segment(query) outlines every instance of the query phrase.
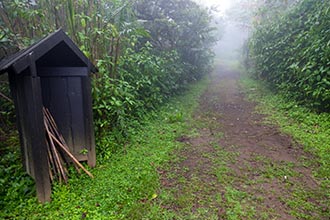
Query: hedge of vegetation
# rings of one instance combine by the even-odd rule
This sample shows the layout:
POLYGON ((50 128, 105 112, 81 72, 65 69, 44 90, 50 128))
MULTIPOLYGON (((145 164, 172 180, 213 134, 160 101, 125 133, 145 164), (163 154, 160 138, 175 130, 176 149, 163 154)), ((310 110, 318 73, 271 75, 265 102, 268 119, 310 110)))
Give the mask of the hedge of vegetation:
POLYGON ((330 111, 330 7, 330 1, 320 0, 321 1, 309 0, 302 0, 286 12, 276 16, 271 16, 267 19, 259 18, 252 36, 250 43, 251 52, 256 69, 257 76, 261 79, 267 80, 278 90, 286 93, 300 103, 320 111, 330 111))

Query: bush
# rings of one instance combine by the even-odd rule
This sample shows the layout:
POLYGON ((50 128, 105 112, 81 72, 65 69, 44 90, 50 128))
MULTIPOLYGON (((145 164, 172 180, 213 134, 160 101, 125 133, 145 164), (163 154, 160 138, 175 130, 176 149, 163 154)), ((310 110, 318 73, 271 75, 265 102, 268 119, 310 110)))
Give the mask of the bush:
POLYGON ((286 13, 275 19, 264 19, 256 27, 250 40, 250 44, 253 60, 255 64, 257 76, 261 79, 266 80, 278 90, 288 94, 289 97, 296 100, 300 103, 321 111, 330 111, 330 28, 330 1, 325 1, 303 0, 286 13))

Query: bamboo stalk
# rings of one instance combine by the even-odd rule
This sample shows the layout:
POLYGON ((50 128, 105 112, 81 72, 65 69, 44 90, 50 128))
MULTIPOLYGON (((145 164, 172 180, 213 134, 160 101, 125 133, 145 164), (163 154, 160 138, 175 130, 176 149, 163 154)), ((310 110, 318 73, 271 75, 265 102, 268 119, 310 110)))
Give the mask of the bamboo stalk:
POLYGON ((60 170, 58 163, 56 159, 56 153, 54 152, 54 148, 49 145, 54 145, 52 142, 51 138, 48 134, 47 130, 48 128, 46 119, 44 116, 44 123, 47 137, 46 138, 47 148, 49 161, 52 169, 51 174, 51 181, 53 182, 56 177, 58 178, 61 183, 60 170), (54 176, 52 176, 52 173, 54 173, 54 176))
POLYGON ((0 92, 0 96, 10 102, 10 103, 14 103, 13 100, 8 97, 4 94, 0 92))
POLYGON ((71 159, 77 171, 80 173, 80 168, 89 176, 94 179, 94 176, 76 159, 70 151, 62 135, 59 133, 57 125, 54 119, 51 114, 47 108, 43 107, 44 119, 44 123, 46 134, 48 138, 49 158, 50 163, 53 163, 54 171, 57 175, 60 182, 63 180, 66 184, 68 179, 67 176, 68 172, 66 168, 63 164, 64 164, 63 158, 66 158, 66 156, 71 159), (56 146, 58 146, 65 155, 61 155, 56 146))
POLYGON ((117 68, 119 56, 120 44, 121 38, 119 37, 118 36, 115 48, 115 53, 114 66, 112 76, 113 74, 113 79, 116 79, 117 77, 117 68))
MULTIPOLYGON (((51 133, 55 134, 60 141, 62 142, 63 146, 67 147, 69 150, 69 148, 66 143, 63 137, 58 131, 58 129, 55 121, 53 117, 47 108, 45 108, 43 109, 47 118, 50 123, 51 133)), ((73 164, 75 168, 79 174, 81 173, 79 169, 75 163, 73 163, 73 164)), ((70 161, 67 160, 67 157, 64 157, 66 163, 69 164, 70 161)))
MULTIPOLYGON (((57 177, 60 183, 62 183, 62 172, 61 165, 59 161, 58 154, 57 154, 55 146, 50 136, 49 138, 50 144, 50 148, 53 156, 55 171, 57 177)), ((48 133, 47 130, 46 132, 48 133)), ((48 135, 49 137, 49 134, 48 135)))
POLYGON ((44 110, 54 132, 58 137, 60 139, 63 144, 64 142, 66 146, 66 143, 62 135, 58 132, 58 128, 56 123, 50 112, 47 108, 44 108, 44 110))
MULTIPOLYGON (((54 133, 61 142, 66 148, 68 148, 66 143, 62 135, 58 132, 58 128, 56 123, 50 112, 47 108, 44 107, 43 110, 46 116, 46 117, 50 124, 51 132, 52 133, 54 133)), ((79 168, 75 163, 73 163, 75 168, 80 175, 81 172, 79 168)), ((66 160, 65 160, 68 164, 70 162, 66 160)), ((65 159, 67 158, 65 157, 64 157, 65 159)))
POLYGON ((50 135, 51 135, 51 132, 49 130, 49 126, 46 120, 45 119, 44 123, 46 131, 46 132, 50 138, 49 139, 50 143, 50 147, 52 150, 55 160, 55 164, 57 164, 59 177, 60 182, 62 182, 62 178, 66 184, 67 182, 67 177, 63 168, 63 166, 61 162, 60 157, 57 151, 54 143, 53 140, 50 135))
POLYGON ((52 165, 53 166, 51 161, 52 161, 50 153, 50 149, 49 148, 47 143, 47 148, 48 158, 47 162, 48 160, 49 174, 51 182, 55 181, 54 180, 52 169, 52 165))
MULTIPOLYGON (((61 171, 60 170, 59 164, 58 164, 55 152, 54 153, 54 149, 51 145, 53 144, 49 143, 50 146, 49 147, 51 155, 53 161, 54 169, 54 176, 58 178, 61 183, 62 181, 60 175, 59 175, 61 171)), ((48 141, 50 138, 51 137, 48 137, 48 141)))
POLYGON ((47 148, 48 158, 49 164, 53 166, 54 163, 53 158, 51 154, 50 148, 48 142, 47 138, 46 137, 46 142, 47 148))

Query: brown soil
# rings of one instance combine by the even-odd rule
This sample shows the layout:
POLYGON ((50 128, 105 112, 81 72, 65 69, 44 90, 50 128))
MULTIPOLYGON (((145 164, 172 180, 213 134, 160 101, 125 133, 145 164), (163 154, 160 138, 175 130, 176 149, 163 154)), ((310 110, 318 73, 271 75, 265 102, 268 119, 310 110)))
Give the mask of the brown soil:
MULTIPOLYGON (((176 200, 180 200, 182 196, 188 200, 181 203, 176 201, 164 205, 165 208, 186 216, 189 211, 196 214, 200 208, 207 208, 215 213, 203 214, 201 219, 228 219, 228 209, 232 208, 225 195, 229 187, 247 193, 247 195, 242 202, 243 210, 247 206, 253 206, 255 211, 253 216, 239 216, 238 219, 298 219, 292 214, 292 210, 300 210, 289 206, 286 200, 292 198, 292 193, 299 189, 303 192, 317 192, 319 185, 312 175, 312 168, 305 165, 304 161, 311 160, 312 156, 304 152, 301 147, 288 135, 281 132, 277 126, 265 124, 265 116, 255 112, 255 103, 248 101, 238 82, 240 73, 221 67, 211 77, 211 84, 200 99, 199 110, 195 113, 192 128, 197 130, 197 134, 182 136, 176 140, 185 143, 185 147, 178 153, 181 160, 170 163, 169 170, 161 171, 163 190, 172 190, 176 200), (219 164, 218 158, 222 156, 224 151, 228 156, 222 161, 230 170, 223 175, 226 180, 222 182, 214 171, 219 164), (266 173, 273 169, 283 169, 283 172, 277 172, 271 176, 266 173), (183 209, 187 207, 187 203, 191 203, 186 213, 183 209), (267 217, 262 217, 262 213, 267 213, 267 217), (287 166, 291 167, 286 175, 287 166), (185 181, 179 180, 183 177, 185 181)), ((316 210, 305 210, 300 211, 311 219, 326 219, 316 210)), ((308 198, 310 203, 324 211, 329 211, 318 199, 308 198)))

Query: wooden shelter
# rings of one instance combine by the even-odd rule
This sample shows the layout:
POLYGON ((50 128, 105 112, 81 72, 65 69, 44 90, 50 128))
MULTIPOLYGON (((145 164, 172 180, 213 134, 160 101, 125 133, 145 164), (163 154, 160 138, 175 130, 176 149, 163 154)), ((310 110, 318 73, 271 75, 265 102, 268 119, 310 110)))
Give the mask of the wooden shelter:
POLYGON ((51 187, 49 175, 49 168, 47 157, 44 122, 43 121, 43 106, 49 109, 51 113, 54 117, 59 129, 67 143, 70 151, 79 161, 87 161, 90 166, 94 167, 96 162, 95 151, 95 144, 93 128, 92 108, 90 79, 89 74, 96 71, 95 67, 66 34, 60 29, 28 48, 0 61, 0 75, 8 72, 11 92, 14 99, 22 152, 24 160, 23 162, 27 172, 35 179, 38 199, 42 202, 50 201, 51 187))

